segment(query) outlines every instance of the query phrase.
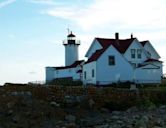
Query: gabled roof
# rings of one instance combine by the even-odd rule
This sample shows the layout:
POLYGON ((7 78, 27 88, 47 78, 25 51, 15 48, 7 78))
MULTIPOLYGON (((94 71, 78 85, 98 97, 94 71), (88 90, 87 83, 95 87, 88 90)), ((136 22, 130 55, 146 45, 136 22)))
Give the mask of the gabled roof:
POLYGON ((75 61, 72 65, 68 66, 58 67, 53 67, 58 70, 64 69, 73 68, 74 68, 80 65, 82 65, 80 64, 84 62, 84 60, 78 60, 80 61, 75 61))
POLYGON ((126 40, 118 39, 119 40, 113 39, 97 38, 95 39, 100 43, 103 48, 99 50, 95 50, 97 51, 88 59, 86 63, 89 63, 97 60, 110 45, 112 45, 122 54, 124 54, 126 50, 127 50, 130 45, 136 38, 124 39, 126 40))

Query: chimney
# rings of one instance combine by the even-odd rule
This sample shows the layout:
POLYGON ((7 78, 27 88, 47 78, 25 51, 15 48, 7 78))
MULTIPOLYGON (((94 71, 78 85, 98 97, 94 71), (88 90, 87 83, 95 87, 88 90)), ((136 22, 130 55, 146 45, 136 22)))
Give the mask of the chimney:
POLYGON ((119 33, 116 32, 115 35, 115 40, 118 46, 119 44, 120 46, 119 41, 119 33))
POLYGON ((133 39, 133 33, 131 33, 131 39, 133 39))
POLYGON ((115 35, 115 39, 118 40, 119 40, 119 33, 116 32, 115 35))

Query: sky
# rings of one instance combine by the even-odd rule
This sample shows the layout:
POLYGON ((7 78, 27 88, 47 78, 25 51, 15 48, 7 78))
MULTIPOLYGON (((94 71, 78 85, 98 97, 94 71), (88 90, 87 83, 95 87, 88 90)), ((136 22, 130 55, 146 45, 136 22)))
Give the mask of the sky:
MULTIPOLYGON (((165 52, 166 42, 166 0, 0 0, 0 83, 1 85, 7 82, 20 83, 25 83, 33 81, 45 81, 45 66, 64 66, 65 60, 64 46, 62 44, 63 40, 65 40, 69 29, 76 35, 77 39, 81 40, 81 44, 79 48, 79 59, 85 59, 84 56, 90 45, 95 37, 114 38, 115 32, 119 32, 119 38, 125 39, 130 37, 131 33, 140 41, 149 40, 156 49, 161 57, 162 62, 166 62, 166 56, 165 52)), ((166 68, 164 65, 163 69, 166 74, 166 68)))

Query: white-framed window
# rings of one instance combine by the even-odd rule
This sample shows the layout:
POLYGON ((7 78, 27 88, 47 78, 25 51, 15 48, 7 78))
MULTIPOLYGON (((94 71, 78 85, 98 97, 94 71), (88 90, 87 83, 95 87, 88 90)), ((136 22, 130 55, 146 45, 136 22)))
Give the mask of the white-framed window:
POLYGON ((115 56, 108 56, 108 64, 111 66, 115 65, 115 56))
POLYGON ((140 59, 142 58, 142 50, 141 49, 137 49, 137 58, 140 59))
POLYGON ((136 49, 131 49, 131 58, 133 58, 133 60, 136 56, 136 49))

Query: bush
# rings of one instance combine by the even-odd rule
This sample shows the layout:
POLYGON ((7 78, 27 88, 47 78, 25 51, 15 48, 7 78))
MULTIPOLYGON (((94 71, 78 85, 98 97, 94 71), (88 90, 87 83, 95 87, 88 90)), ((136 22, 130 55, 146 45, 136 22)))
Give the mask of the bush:
POLYGON ((82 85, 82 81, 74 81, 71 79, 56 79, 48 83, 48 85, 54 85, 67 86, 78 86, 82 85))
POLYGON ((136 103, 137 107, 138 107, 142 109, 151 110, 155 109, 156 107, 156 105, 151 101, 149 97, 145 97, 143 98, 139 99, 141 98, 137 99, 137 105, 136 103))

